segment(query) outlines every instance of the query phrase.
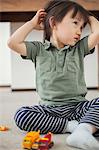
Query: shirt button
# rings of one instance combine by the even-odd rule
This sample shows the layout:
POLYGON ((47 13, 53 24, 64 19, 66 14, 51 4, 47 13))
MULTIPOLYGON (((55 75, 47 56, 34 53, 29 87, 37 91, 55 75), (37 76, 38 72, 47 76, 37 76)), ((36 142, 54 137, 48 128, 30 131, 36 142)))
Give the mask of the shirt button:
POLYGON ((62 52, 60 52, 59 55, 62 55, 62 52))
POLYGON ((61 66, 63 65, 61 61, 59 61, 59 66, 63 67, 61 66))

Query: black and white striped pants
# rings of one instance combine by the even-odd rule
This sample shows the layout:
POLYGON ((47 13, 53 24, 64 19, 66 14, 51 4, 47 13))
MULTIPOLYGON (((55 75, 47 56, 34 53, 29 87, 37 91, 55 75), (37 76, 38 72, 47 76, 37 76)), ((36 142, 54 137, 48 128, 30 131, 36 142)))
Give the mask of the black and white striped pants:
POLYGON ((49 131, 50 131, 53 133, 66 133, 66 128, 68 121, 72 120, 76 120, 80 122, 78 123, 89 123, 93 125, 97 128, 99 129, 99 98, 97 98, 91 101, 87 101, 79 102, 71 104, 54 106, 36 105, 29 107, 23 107, 19 109, 16 113, 14 117, 16 124, 19 128, 26 131, 39 130, 42 132, 40 133, 45 133, 49 131))

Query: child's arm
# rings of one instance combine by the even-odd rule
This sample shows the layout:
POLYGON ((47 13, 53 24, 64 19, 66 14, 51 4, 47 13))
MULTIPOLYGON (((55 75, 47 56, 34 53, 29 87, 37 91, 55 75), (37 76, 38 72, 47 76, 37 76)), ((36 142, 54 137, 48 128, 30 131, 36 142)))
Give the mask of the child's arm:
POLYGON ((26 48, 24 41, 28 34, 34 29, 40 30, 44 28, 41 26, 44 19, 44 17, 46 14, 44 10, 45 9, 40 9, 33 18, 18 29, 16 31, 10 38, 8 41, 8 45, 10 48, 24 56, 25 56, 27 55, 26 48))
POLYGON ((89 17, 90 23, 90 25, 92 33, 89 35, 88 40, 88 46, 90 50, 94 48, 98 43, 99 45, 99 22, 95 17, 91 16, 89 17))

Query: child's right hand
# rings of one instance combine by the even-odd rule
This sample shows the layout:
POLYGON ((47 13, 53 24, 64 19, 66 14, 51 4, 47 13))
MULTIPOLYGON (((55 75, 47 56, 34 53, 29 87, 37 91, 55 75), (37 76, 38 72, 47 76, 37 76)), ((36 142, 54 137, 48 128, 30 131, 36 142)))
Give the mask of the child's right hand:
POLYGON ((43 30, 44 29, 43 22, 46 15, 46 13, 44 9, 39 9, 41 10, 38 10, 35 16, 30 20, 33 25, 33 28, 37 30, 43 30))
POLYGON ((44 9, 39 9, 41 10, 38 10, 35 16, 29 21, 25 23, 25 24, 15 31, 15 33, 13 33, 9 39, 8 44, 9 47, 13 50, 24 56, 27 56, 26 46, 24 42, 24 41, 27 36, 33 29, 42 30, 43 28, 43 23, 46 13, 44 9))

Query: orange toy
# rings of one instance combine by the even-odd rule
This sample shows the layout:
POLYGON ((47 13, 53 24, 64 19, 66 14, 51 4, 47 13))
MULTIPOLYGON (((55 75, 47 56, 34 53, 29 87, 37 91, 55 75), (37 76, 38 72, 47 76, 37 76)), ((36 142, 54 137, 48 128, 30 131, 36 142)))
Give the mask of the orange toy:
POLYGON ((10 129, 8 127, 4 126, 0 126, 0 131, 8 131, 10 129))

